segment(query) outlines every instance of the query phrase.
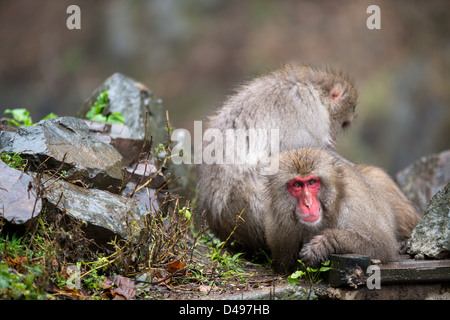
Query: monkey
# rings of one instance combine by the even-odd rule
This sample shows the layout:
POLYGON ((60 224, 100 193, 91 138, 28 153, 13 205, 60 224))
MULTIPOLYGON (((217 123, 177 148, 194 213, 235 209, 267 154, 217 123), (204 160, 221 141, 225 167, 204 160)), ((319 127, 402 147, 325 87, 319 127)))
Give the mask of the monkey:
MULTIPOLYGON (((222 107, 209 120, 205 129, 214 128, 225 134, 226 130, 279 129, 279 148, 273 152, 267 139, 256 139, 251 147, 248 138, 244 147, 266 152, 269 158, 281 151, 310 146, 333 148, 340 134, 351 125, 355 118, 355 110, 357 103, 357 92, 353 83, 345 74, 326 69, 294 64, 285 66, 268 74, 262 75, 239 87, 236 93, 227 99, 222 107)), ((200 164, 198 179, 198 204, 200 212, 204 212, 210 229, 221 239, 225 240, 231 235, 230 240, 235 242, 237 248, 252 252, 267 248, 264 234, 263 217, 264 207, 262 197, 264 193, 264 175, 259 171, 262 166, 262 155, 253 155, 256 159, 254 163, 232 164, 200 164)))
POLYGON ((399 253, 399 241, 410 235, 411 229, 398 229, 399 217, 404 214, 403 210, 411 210, 407 215, 416 214, 413 207, 402 208, 411 205, 405 196, 395 188, 392 180, 380 169, 372 167, 356 165, 344 159, 335 153, 323 148, 308 147, 285 151, 279 154, 279 173, 266 176, 265 186, 266 190, 265 194, 267 210, 264 216, 264 231, 277 271, 289 271, 294 269, 299 258, 307 265, 316 266, 325 261, 334 253, 353 253, 366 255, 384 262, 395 260, 399 253))

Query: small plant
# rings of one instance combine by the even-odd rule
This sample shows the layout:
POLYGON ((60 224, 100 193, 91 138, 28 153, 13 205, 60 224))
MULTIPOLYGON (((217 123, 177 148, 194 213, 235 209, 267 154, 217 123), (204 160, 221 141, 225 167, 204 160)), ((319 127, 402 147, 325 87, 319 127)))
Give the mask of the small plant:
MULTIPOLYGON (((11 114, 13 118, 12 119, 8 118, 5 118, 9 125, 20 127, 25 126, 31 126, 35 125, 32 120, 30 113, 27 109, 23 108, 17 108, 13 109, 6 109, 3 114, 11 114)), ((58 117, 54 113, 50 113, 50 114, 43 118, 42 120, 44 120, 58 117)))
POLYGON ((107 271, 108 267, 112 262, 107 259, 109 258, 104 257, 100 254, 99 258, 95 261, 88 263, 85 262, 77 263, 77 267, 80 268, 82 264, 83 264, 90 269, 88 271, 81 275, 83 285, 89 290, 96 292, 100 292, 102 284, 106 278, 105 272, 107 271))
POLYGON ((331 269, 329 260, 321 263, 321 267, 314 268, 307 266, 300 260, 298 260, 301 266, 301 270, 297 270, 288 277, 288 283, 292 285, 298 285, 300 279, 304 276, 310 285, 308 297, 308 301, 310 299, 312 291, 312 285, 320 283, 323 279, 320 277, 322 272, 329 271, 331 269))
POLYGON ((178 210, 178 213, 181 215, 185 215, 183 216, 187 219, 186 220, 190 221, 192 216, 192 214, 190 210, 190 209, 185 206, 182 209, 178 210))
POLYGON ((8 233, 0 237, 0 263, 0 299, 47 299, 48 297, 44 292, 43 286, 38 285, 45 276, 42 270, 43 266, 37 261, 41 259, 40 254, 29 248, 30 244, 30 239, 23 237, 19 237, 14 233, 11 237, 8 233))
POLYGON ((242 268, 243 261, 240 257, 245 253, 237 253, 233 255, 229 252, 223 249, 225 245, 225 241, 223 241, 211 247, 212 251, 211 258, 213 261, 217 261, 222 267, 225 271, 225 276, 234 273, 240 273, 244 272, 242 268))
POLYGON ((106 90, 99 94, 96 101, 91 108, 86 114, 86 118, 93 121, 100 122, 112 123, 125 124, 125 119, 122 113, 116 112, 111 113, 107 116, 103 114, 104 109, 108 106, 109 102, 108 95, 108 91, 106 90))
POLYGON ((298 260, 301 266, 302 270, 298 270, 296 271, 288 277, 288 282, 291 284, 296 285, 299 283, 299 279, 305 276, 306 280, 311 284, 316 284, 320 283, 323 279, 320 278, 321 273, 324 272, 328 271, 331 269, 330 265, 330 261, 328 260, 325 262, 321 263, 322 267, 313 268, 309 266, 307 266, 300 260, 298 260))
POLYGON ((5 119, 7 120, 9 125, 12 125, 20 127, 21 126, 31 126, 33 122, 31 117, 29 111, 23 108, 18 108, 14 109, 8 109, 4 111, 4 114, 11 114, 13 118, 14 119, 5 119))
POLYGON ((36 277, 42 274, 40 267, 30 268, 27 274, 23 274, 16 271, 15 272, 11 269, 10 269, 6 263, 0 263, 0 299, 24 299, 28 300, 43 299, 47 297, 42 294, 41 290, 37 289, 32 285, 36 277))

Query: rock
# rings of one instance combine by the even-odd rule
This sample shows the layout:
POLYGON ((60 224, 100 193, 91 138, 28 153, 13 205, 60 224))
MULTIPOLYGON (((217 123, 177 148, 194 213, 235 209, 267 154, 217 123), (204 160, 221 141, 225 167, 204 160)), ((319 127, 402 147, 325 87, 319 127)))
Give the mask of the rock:
POLYGON ((8 222, 14 225, 23 225, 39 215, 42 205, 42 200, 37 196, 36 187, 37 187, 32 177, 16 169, 10 167, 4 162, 0 161, 0 217, 2 217, 8 222))
POLYGON ((450 257, 450 181, 445 187, 434 195, 428 206, 425 214, 413 231, 411 237, 408 242, 408 253, 412 255, 422 254, 430 258, 434 258, 441 259, 450 257))
POLYGON ((160 172, 156 174, 158 170, 155 164, 156 159, 149 154, 151 150, 150 142, 144 143, 144 139, 132 139, 127 127, 120 124, 113 124, 96 122, 85 120, 89 127, 90 134, 100 141, 110 144, 122 155, 122 164, 126 173, 125 180, 127 183, 121 193, 124 197, 133 194, 132 198, 145 205, 148 211, 152 211, 160 209, 165 210, 167 206, 163 205, 168 196, 166 177, 160 172), (152 180, 148 186, 135 193, 136 185, 143 185, 150 177, 152 175, 152 180), (141 158, 150 158, 147 160, 141 160, 141 158))
MULTIPOLYGON (((100 85, 84 103, 76 114, 79 118, 85 118, 86 114, 91 108, 101 93, 107 90, 108 94, 109 104, 102 113, 106 114, 116 112, 122 113, 125 119, 125 126, 128 127, 130 135, 129 139, 135 139, 137 142, 145 137, 145 124, 146 114, 148 114, 147 121, 148 130, 147 135, 148 139, 152 138, 152 145, 147 147, 155 149, 161 144, 166 144, 168 139, 166 117, 165 110, 160 99, 156 98, 152 92, 143 84, 135 80, 118 73, 114 73, 100 85)), ((166 176, 172 180, 171 189, 177 190, 178 193, 189 197, 196 185, 196 181, 193 166, 182 164, 176 165, 168 160, 166 176)), ((111 142, 123 156, 122 150, 128 151, 132 150, 131 155, 135 153, 141 145, 133 146, 128 149, 127 145, 130 141, 118 141, 123 138, 118 138, 114 140, 118 143, 111 142), (118 146, 124 142, 124 146, 118 146)), ((130 163, 124 161, 125 167, 130 163)))
POLYGON ((105 244, 113 239, 117 235, 124 239, 128 239, 134 235, 139 234, 139 230, 145 227, 145 223, 144 219, 147 213, 146 209, 143 205, 138 203, 133 199, 126 198, 103 190, 82 188, 61 180, 56 181, 47 177, 47 181, 44 186, 45 190, 43 197, 50 203, 70 217, 82 220, 88 223, 85 230, 87 237, 95 239, 99 243, 105 244))
POLYGON ((168 191, 167 181, 162 173, 158 171, 156 167, 149 161, 144 161, 127 168, 126 169, 127 181, 129 181, 122 192, 122 195, 127 197, 132 196, 132 198, 141 203, 144 204, 148 211, 159 211, 157 210, 167 211, 168 205, 167 199, 168 199, 170 195, 168 191), (151 181, 147 186, 136 192, 134 191, 147 182, 151 177, 151 181))
POLYGON ((125 119, 125 125, 129 128, 130 134, 132 139, 143 139, 145 136, 145 120, 147 112, 148 114, 148 137, 152 136, 154 146, 167 141, 167 132, 165 128, 166 118, 161 99, 156 98, 150 90, 141 83, 134 80, 119 73, 115 73, 107 79, 93 93, 84 103, 76 115, 81 118, 85 118, 86 113, 89 111, 101 93, 107 90, 108 92, 109 105, 106 111, 110 113, 121 112, 125 119))
POLYGON ((435 193, 443 188, 450 179, 450 149, 441 153, 423 157, 397 174, 395 179, 409 199, 418 207, 419 213, 423 214, 426 208, 428 203, 435 193))
POLYGON ((122 157, 112 146, 99 141, 89 135, 89 128, 83 120, 70 117, 62 117, 41 121, 36 126, 18 128, 16 132, 0 131, 0 149, 9 152, 20 153, 22 157, 28 160, 33 169, 39 168, 41 169, 66 170, 65 179, 72 181, 78 181, 86 186, 116 192, 120 189, 123 177, 121 161, 122 157))

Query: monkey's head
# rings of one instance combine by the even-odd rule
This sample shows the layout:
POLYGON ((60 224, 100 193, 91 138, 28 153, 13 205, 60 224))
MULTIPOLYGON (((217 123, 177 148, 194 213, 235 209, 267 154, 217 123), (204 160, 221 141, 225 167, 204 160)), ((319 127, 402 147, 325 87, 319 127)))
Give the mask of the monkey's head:
POLYGON ((330 118, 330 129, 332 137, 331 145, 334 146, 339 135, 346 129, 351 126, 356 116, 355 112, 357 103, 357 91, 354 86, 352 81, 348 77, 341 73, 337 73, 330 70, 326 72, 322 71, 315 71, 320 75, 315 75, 318 80, 315 84, 322 93, 322 101, 326 106, 329 112, 330 118))
POLYGON ((273 105, 282 104, 288 104, 294 106, 298 109, 297 113, 292 115, 299 127, 305 129, 312 137, 315 145, 325 147, 334 147, 338 138, 343 131, 351 126, 355 118, 355 112, 357 101, 357 92, 352 81, 345 74, 322 68, 317 68, 306 65, 288 65, 272 74, 276 77, 269 77, 266 79, 272 79, 276 82, 272 86, 276 89, 271 90, 266 86, 265 94, 269 95, 275 99, 271 104, 273 105))
POLYGON ((294 221, 308 227, 318 227, 323 224, 324 217, 328 222, 328 210, 336 207, 337 203, 338 195, 341 191, 339 181, 341 176, 337 158, 325 150, 318 148, 301 148, 299 149, 286 151, 279 154, 279 168, 278 173, 272 176, 268 177, 268 181, 272 200, 275 200, 274 206, 278 212, 291 213, 291 217, 294 221))

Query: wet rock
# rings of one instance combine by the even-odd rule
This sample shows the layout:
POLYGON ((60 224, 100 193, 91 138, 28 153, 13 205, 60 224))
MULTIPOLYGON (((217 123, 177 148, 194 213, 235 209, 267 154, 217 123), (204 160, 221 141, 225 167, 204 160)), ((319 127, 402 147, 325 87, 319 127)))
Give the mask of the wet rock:
POLYGON ((412 255, 422 254, 428 257, 440 259, 450 257, 450 181, 445 187, 434 195, 427 208, 425 214, 413 231, 411 237, 408 242, 408 253, 412 255))
POLYGON ((138 234, 140 229, 145 227, 144 217, 146 216, 147 210, 143 205, 138 203, 133 199, 126 198, 106 191, 95 189, 86 189, 61 180, 56 181, 48 178, 44 185, 45 189, 44 197, 47 201, 70 217, 82 220, 86 222, 87 226, 85 231, 87 236, 94 239, 98 242, 103 244, 109 242, 117 235, 124 239, 128 239, 134 235, 138 234))
POLYGON ((163 107, 161 99, 156 98, 150 90, 141 83, 134 80, 119 73, 115 73, 107 79, 93 93, 84 103, 76 115, 83 119, 92 106, 96 102, 98 95, 107 90, 108 92, 109 105, 104 112, 109 113, 118 112, 122 113, 125 119, 125 124, 128 128, 132 139, 143 139, 145 136, 145 120, 147 112, 148 114, 148 137, 152 136, 153 140, 153 145, 157 145, 163 143, 167 140, 167 133, 165 129, 165 111, 163 107))
POLYGON ((32 169, 41 169, 66 170, 65 179, 72 181, 78 181, 85 186, 117 192, 121 185, 123 177, 121 161, 122 157, 112 146, 104 143, 90 136, 88 127, 82 119, 69 117, 61 117, 42 121, 31 127, 21 127, 15 132, 0 131, 0 149, 9 152, 20 153, 22 157, 28 159, 32 169))
POLYGON ((145 155, 146 153, 150 152, 151 146, 149 141, 146 142, 142 139, 132 139, 128 127, 120 124, 113 124, 97 122, 86 120, 85 121, 88 126, 91 136, 105 143, 112 145, 122 156, 122 166, 127 167, 138 162, 140 157, 145 155))
POLYGON ((450 150, 447 150, 440 153, 423 157, 418 160, 397 174, 395 179, 409 199, 418 207, 419 213, 423 214, 429 202, 433 195, 444 187, 450 179, 450 150))
POLYGON ((23 225, 39 215, 42 207, 42 200, 37 195, 36 189, 37 185, 34 181, 32 177, 16 169, 10 167, 0 160, 0 217, 2 217, 8 222, 14 225, 23 225))
POLYGON ((157 170, 155 166, 148 161, 142 161, 142 162, 127 168, 127 181, 129 181, 122 193, 123 196, 131 197, 137 201, 145 205, 148 211, 156 211, 160 210, 165 211, 167 210, 167 200, 170 195, 168 191, 167 182, 163 174, 157 170), (150 183, 146 186, 140 189, 140 186, 144 185, 150 179, 151 179, 150 183))
MULTIPOLYGON (((145 138, 146 119, 147 117, 147 137, 152 143, 147 147, 155 149, 161 144, 166 144, 168 139, 166 118, 166 114, 161 99, 159 99, 143 84, 119 73, 115 73, 100 85, 84 103, 76 114, 79 118, 85 118, 86 114, 94 104, 101 93, 107 90, 109 102, 107 107, 102 111, 105 115, 115 112, 121 112, 125 119, 125 126, 129 128, 130 139, 134 139, 138 141, 145 138)), ((196 179, 193 166, 182 164, 175 165, 170 160, 167 164, 167 169, 166 176, 173 180, 171 184, 171 189, 177 190, 178 193, 185 196, 190 196, 191 190, 195 189, 196 179)), ((127 151, 129 141, 120 141, 122 137, 114 140, 118 143, 111 142, 123 156, 122 150, 127 151), (123 143, 123 147, 119 145, 123 143)), ((139 142, 128 149, 137 151, 139 146, 139 142)), ((124 157, 124 165, 126 166, 131 162, 126 162, 126 157, 124 157)))

